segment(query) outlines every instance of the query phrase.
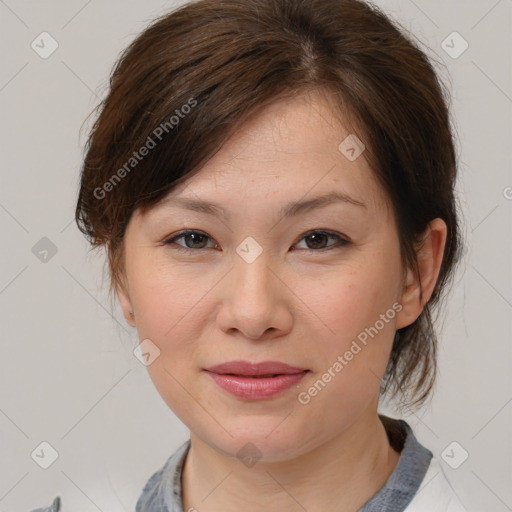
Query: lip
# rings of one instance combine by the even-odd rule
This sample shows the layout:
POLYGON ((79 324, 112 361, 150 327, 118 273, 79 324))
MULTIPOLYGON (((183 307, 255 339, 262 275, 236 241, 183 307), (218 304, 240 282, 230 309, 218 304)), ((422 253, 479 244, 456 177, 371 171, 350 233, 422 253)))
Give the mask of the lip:
POLYGON ((205 370, 219 387, 239 398, 247 400, 260 400, 275 397, 299 382, 309 370, 275 361, 268 361, 257 363, 252 363, 244 361, 233 361, 209 367, 205 370))
POLYGON ((240 360, 238 361, 233 361, 220 364, 206 368, 207 371, 218 374, 228 374, 246 376, 273 375, 286 375, 295 374, 307 371, 306 368, 292 366, 278 361, 266 361, 258 363, 252 363, 240 360))

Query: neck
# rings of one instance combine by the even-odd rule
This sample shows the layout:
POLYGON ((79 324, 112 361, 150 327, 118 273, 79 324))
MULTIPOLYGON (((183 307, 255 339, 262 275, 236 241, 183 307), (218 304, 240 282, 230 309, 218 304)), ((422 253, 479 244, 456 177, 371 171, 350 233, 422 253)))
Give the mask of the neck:
POLYGON ((185 511, 194 510, 205 512, 222 510, 226 512, 242 510, 248 512, 261 511, 263 507, 272 510, 320 512, 331 509, 334 502, 337 510, 356 511, 383 486, 398 462, 399 454, 390 447, 386 431, 374 410, 370 418, 362 417, 339 435, 290 460, 271 462, 260 461, 250 467, 246 467, 237 459, 219 452, 191 433, 191 446, 183 467, 182 480, 183 507, 185 511))

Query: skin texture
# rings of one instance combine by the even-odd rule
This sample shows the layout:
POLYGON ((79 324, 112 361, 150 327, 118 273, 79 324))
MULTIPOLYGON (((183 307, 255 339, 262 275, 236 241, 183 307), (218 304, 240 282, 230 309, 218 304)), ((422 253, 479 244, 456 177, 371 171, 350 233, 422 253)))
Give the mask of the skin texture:
POLYGON ((431 294, 439 272, 446 236, 446 226, 441 219, 432 220, 418 257, 424 296, 420 302, 418 281, 411 270, 402 268, 397 230, 390 204, 363 155, 351 162, 337 148, 348 134, 328 93, 319 91, 277 102, 253 115, 198 173, 171 191, 165 200, 144 215, 135 210, 125 233, 124 288, 118 287, 118 296, 127 322, 137 329, 140 340, 148 338, 162 351, 147 370, 164 401, 191 431, 192 445, 183 470, 184 511, 192 507, 201 512, 217 510, 284 510, 288 511, 357 510, 385 483, 400 457, 391 447, 377 413, 379 387, 391 350, 395 330, 414 322, 431 294), (241 400, 223 391, 203 369, 218 363, 241 359, 252 362, 279 361, 310 370, 300 383, 274 398, 254 401, 241 400), (305 405, 298 401, 299 392, 308 390, 366 328, 374 325, 395 303, 402 307, 321 391, 305 405), (306 200, 337 190, 366 205, 362 207, 340 201, 287 218, 278 213, 287 202, 306 200), (226 215, 212 215, 171 205, 177 197, 214 201, 226 209, 226 215), (263 251, 249 264, 235 250, 250 235, 263 251), (262 455, 258 462, 249 468, 236 455, 250 441, 262 455), (207 238, 179 239, 170 245, 163 242, 183 229, 200 230, 207 238), (309 230, 330 230, 351 242, 342 246, 331 236, 303 237, 309 230))

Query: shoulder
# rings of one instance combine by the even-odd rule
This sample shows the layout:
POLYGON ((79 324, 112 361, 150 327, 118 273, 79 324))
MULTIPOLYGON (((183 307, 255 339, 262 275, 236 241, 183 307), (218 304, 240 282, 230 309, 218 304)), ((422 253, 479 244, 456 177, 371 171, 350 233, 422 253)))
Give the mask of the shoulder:
POLYGON ((135 512, 174 512, 170 507, 176 504, 181 504, 181 469, 186 455, 190 446, 190 439, 184 443, 171 455, 162 468, 155 472, 149 479, 145 485, 135 507, 135 512))
POLYGON ((413 499, 405 510, 405 512, 467 512, 451 486, 437 458, 433 458, 417 492, 413 499))

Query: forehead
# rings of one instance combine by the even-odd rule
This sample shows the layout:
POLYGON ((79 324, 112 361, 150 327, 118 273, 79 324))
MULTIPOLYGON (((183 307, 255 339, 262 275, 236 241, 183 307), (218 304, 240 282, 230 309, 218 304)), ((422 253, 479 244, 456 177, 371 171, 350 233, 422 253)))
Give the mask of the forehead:
MULTIPOLYGON (((335 192, 340 192, 364 203, 372 210, 388 210, 387 198, 365 158, 364 149, 359 157, 352 159, 345 149, 356 140, 348 121, 341 113, 333 97, 325 91, 315 91, 275 102, 252 114, 238 129, 216 154, 191 177, 173 188, 161 203, 169 203, 174 198, 204 199, 226 204, 237 211, 237 206, 243 210, 248 209, 253 201, 281 204, 293 200, 335 192)), ((361 150, 363 146, 355 146, 356 151, 361 150)))

